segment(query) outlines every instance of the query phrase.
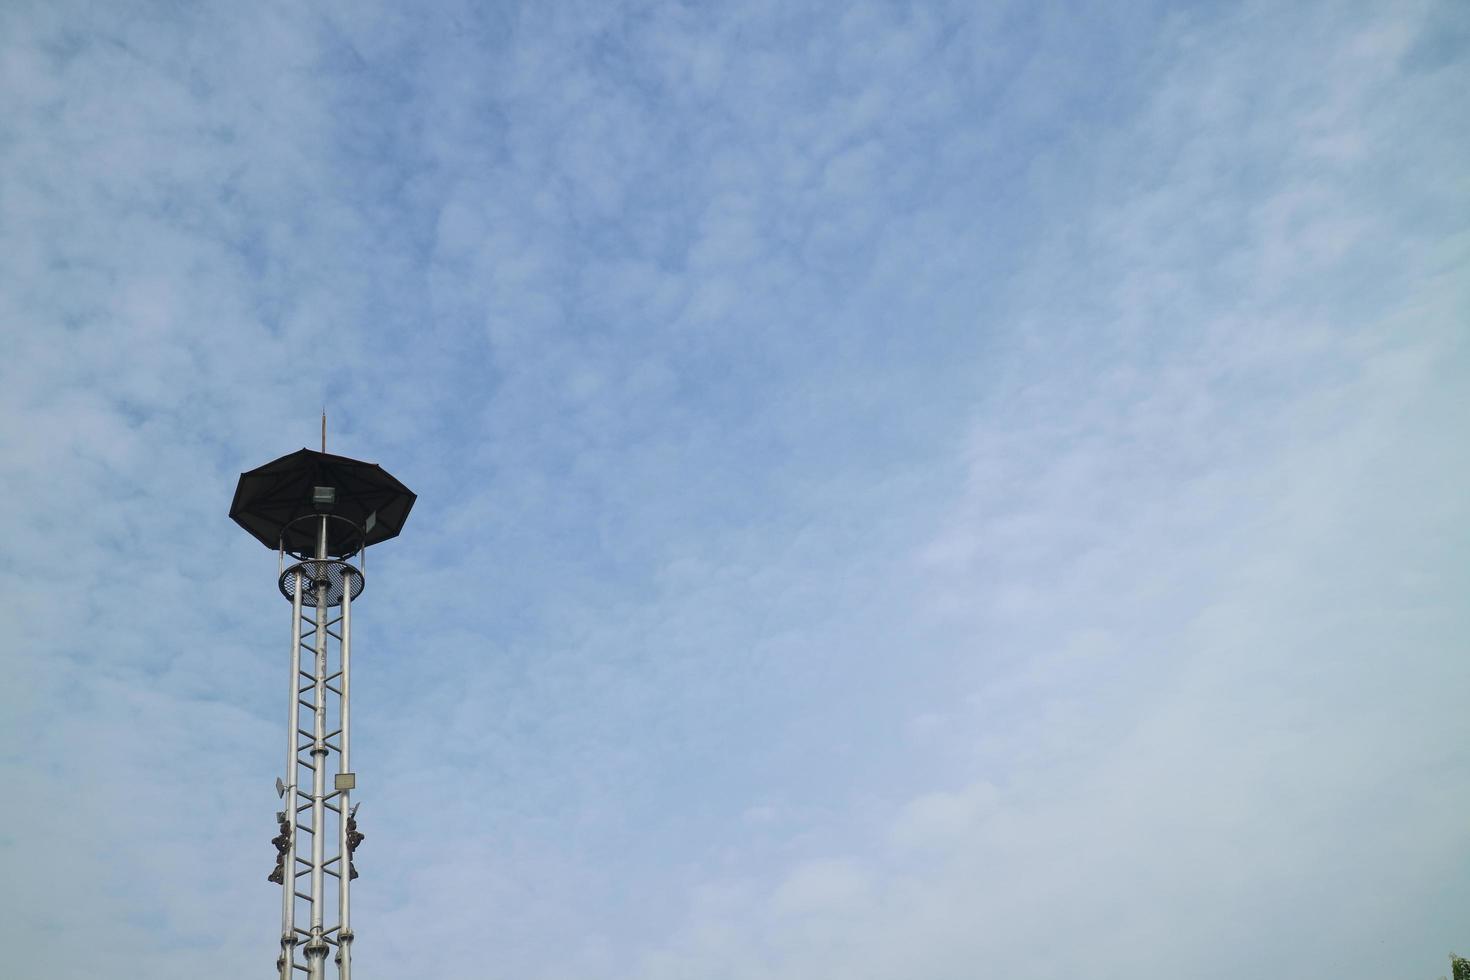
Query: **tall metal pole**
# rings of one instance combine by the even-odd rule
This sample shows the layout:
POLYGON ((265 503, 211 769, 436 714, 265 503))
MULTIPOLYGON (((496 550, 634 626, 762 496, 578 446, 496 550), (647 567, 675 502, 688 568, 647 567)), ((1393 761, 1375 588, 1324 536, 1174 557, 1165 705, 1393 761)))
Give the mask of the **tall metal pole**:
POLYGON ((297 575, 294 580, 291 621, 291 640, 286 769, 286 783, 283 793, 285 808, 280 830, 286 839, 279 866, 282 871, 282 919, 281 954, 278 962, 279 980, 293 980, 294 947, 296 942, 294 877, 296 864, 297 790, 296 779, 297 767, 300 667, 302 605, 302 575, 297 575))
POLYGON ((324 515, 320 518, 316 552, 316 610, 314 699, 312 746, 312 834, 310 892, 310 937, 305 948, 309 980, 325 980, 324 963, 328 948, 324 933, 324 906, 325 784, 327 754, 326 733, 328 577, 326 573, 328 518, 324 515))
MULTIPOLYGON (((282 573, 281 590, 292 599, 294 647, 292 657, 294 712, 290 719, 288 780, 280 787, 288 808, 281 814, 283 853, 273 880, 283 883, 281 980, 297 980, 294 970, 306 974, 308 980, 325 980, 327 954, 336 946, 337 980, 348 980, 351 971, 350 882, 353 873, 351 854, 359 839, 351 813, 350 792, 355 783, 350 754, 351 602, 364 585, 363 572, 343 559, 304 558, 282 573), (325 876, 337 877, 336 923, 330 922, 325 876), (316 606, 314 618, 301 615, 308 604, 316 606), (311 844, 298 840, 297 833, 311 834, 311 844), (298 947, 304 954, 304 964, 293 957, 298 947), (328 760, 333 751, 339 756, 336 767, 328 760), (310 668, 302 662, 308 654, 313 659, 310 668), (305 929, 295 921, 304 914, 305 929)), ((331 554, 318 528, 313 555, 331 554)))
POLYGON ((351 614, 352 588, 350 565, 344 571, 341 621, 340 656, 340 695, 339 772, 341 776, 337 799, 339 840, 338 845, 339 920, 337 961, 339 966, 339 980, 351 980, 351 947, 353 936, 350 925, 350 883, 352 876, 352 848, 348 835, 351 816, 351 790, 353 780, 350 759, 350 712, 351 614))

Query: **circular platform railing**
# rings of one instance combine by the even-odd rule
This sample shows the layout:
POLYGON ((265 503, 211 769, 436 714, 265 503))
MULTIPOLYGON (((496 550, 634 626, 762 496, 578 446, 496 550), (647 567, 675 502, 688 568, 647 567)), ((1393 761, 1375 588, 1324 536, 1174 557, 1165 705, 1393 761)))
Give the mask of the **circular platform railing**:
POLYGON ((346 562, 334 559, 320 560, 313 559, 295 564, 285 569, 280 576, 278 584, 281 592, 288 600, 294 600, 298 578, 300 581, 302 607, 317 607, 319 599, 319 589, 325 585, 325 606, 334 607, 342 603, 344 594, 350 589, 350 596, 354 601, 361 593, 365 585, 365 577, 362 571, 346 562))

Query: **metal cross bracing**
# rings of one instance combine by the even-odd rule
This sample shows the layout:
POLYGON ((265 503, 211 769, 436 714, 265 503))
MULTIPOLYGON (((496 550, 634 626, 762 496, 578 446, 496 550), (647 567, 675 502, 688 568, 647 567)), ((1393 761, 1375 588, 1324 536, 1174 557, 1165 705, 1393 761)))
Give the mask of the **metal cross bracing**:
POLYGON ((339 980, 351 980, 350 884, 356 874, 351 855, 363 837, 357 830, 351 795, 355 783, 350 754, 351 609, 365 582, 362 570, 343 560, 326 558, 326 517, 322 517, 317 557, 284 568, 280 578, 281 591, 292 600, 287 772, 277 788, 285 807, 278 814, 278 866, 270 878, 282 885, 281 951, 277 963, 280 980, 292 980, 298 970, 310 980, 325 980, 327 956, 332 953, 339 980))

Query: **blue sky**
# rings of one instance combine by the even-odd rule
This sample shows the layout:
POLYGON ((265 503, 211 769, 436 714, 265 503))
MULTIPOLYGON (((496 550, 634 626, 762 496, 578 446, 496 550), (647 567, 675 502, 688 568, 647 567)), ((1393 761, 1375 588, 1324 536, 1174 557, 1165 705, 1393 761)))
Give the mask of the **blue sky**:
POLYGON ((10 517, 0 542, 0 779, 9 807, 0 834, 0 944, 15 978, 259 976, 272 968, 278 907, 270 871, 288 610, 274 589, 275 559, 225 517, 238 472, 313 442, 325 403, 333 451, 381 462, 421 495, 404 536, 374 551, 356 626, 355 757, 365 832, 354 908, 361 976, 734 980, 1051 978, 1438 977, 1450 949, 1470 951, 1470 723, 1462 709, 1469 678, 1470 138, 1470 18, 1460 3, 1391 4, 657 3, 4 4, 0 21, 0 489, 10 517))

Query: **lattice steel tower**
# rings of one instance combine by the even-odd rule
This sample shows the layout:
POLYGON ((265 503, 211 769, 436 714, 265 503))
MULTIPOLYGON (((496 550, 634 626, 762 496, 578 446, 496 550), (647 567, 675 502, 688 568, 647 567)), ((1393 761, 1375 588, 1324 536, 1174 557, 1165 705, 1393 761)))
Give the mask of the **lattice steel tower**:
POLYGON ((335 950, 338 980, 350 980, 353 933, 350 924, 350 883, 357 875, 351 857, 363 836, 357 829, 352 794, 356 781, 350 758, 351 609, 365 584, 365 548, 398 535, 417 496, 378 465, 303 449, 241 475, 229 515, 256 539, 278 553, 279 589, 291 604, 286 770, 275 786, 285 808, 277 813, 277 866, 268 878, 282 885, 279 980, 292 980, 298 970, 310 980, 326 980, 326 957, 335 950))

